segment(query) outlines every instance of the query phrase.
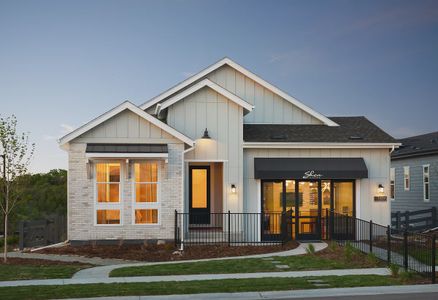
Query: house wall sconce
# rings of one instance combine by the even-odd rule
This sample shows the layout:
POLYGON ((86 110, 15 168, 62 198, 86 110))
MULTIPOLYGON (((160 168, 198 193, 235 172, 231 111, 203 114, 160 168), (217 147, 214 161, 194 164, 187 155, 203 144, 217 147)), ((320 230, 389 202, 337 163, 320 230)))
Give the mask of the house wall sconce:
POLYGON ((209 135, 208 130, 209 129, 205 128, 202 138, 203 139, 211 139, 211 137, 209 135))
POLYGON ((235 184, 231 184, 231 193, 235 194, 237 192, 236 185, 235 184))
POLYGON ((383 202, 387 201, 387 197, 384 193, 384 186, 381 184, 379 184, 377 190, 377 195, 374 196, 374 201, 377 202, 383 202))

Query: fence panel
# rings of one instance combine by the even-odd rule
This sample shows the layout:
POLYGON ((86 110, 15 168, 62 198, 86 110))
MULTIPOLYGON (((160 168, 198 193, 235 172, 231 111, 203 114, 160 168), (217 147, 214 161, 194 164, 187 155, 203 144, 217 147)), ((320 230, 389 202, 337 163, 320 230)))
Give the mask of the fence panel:
POLYGON ((19 247, 21 250, 25 248, 33 247, 37 247, 44 246, 61 242, 66 240, 67 236, 67 230, 66 217, 64 216, 55 215, 43 220, 20 221, 18 225, 19 231, 19 247))

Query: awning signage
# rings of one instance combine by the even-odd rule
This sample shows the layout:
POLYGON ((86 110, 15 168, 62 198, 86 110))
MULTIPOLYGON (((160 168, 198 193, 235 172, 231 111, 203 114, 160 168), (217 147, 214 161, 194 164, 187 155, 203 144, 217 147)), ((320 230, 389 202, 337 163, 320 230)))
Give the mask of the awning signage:
POLYGON ((368 171, 363 158, 254 158, 254 170, 256 179, 305 179, 309 180, 326 179, 351 179, 368 178, 368 171))

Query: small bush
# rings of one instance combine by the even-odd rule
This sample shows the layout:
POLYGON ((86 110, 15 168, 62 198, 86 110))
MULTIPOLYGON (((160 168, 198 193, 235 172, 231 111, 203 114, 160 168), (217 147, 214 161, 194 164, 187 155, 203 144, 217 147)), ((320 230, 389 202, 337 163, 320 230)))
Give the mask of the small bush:
POLYGON ((379 260, 374 253, 368 253, 367 256, 368 261, 372 264, 374 265, 378 264, 379 260))
POLYGON ((396 278, 399 276, 400 271, 400 267, 398 265, 394 264, 390 264, 389 268, 390 266, 391 275, 396 278))
POLYGON ((348 261, 350 261, 352 258, 355 252, 355 250, 351 243, 347 241, 346 245, 345 243, 344 251, 345 259, 348 261))
POLYGON ((329 245, 329 249, 332 251, 336 251, 339 247, 338 243, 334 241, 330 241, 329 245))
POLYGON ((411 271, 404 271, 406 272, 401 272, 399 275, 401 280, 405 282, 409 281, 413 279, 415 275, 415 273, 411 271))
POLYGON ((306 253, 308 254, 312 254, 311 255, 315 254, 315 248, 313 244, 312 243, 308 244, 308 245, 306 249, 306 253))
MULTIPOLYGON (((16 235, 11 235, 13 236, 8 236, 8 244, 9 246, 18 244, 19 242, 19 237, 16 235)), ((0 247, 3 247, 4 245, 4 238, 3 236, 0 240, 0 247)))

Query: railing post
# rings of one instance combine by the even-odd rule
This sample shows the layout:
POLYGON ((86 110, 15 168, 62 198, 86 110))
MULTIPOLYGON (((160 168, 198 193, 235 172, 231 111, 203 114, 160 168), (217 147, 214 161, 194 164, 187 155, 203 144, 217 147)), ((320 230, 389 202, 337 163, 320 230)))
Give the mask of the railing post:
POLYGON ((373 244, 372 240, 373 236, 373 222, 371 219, 369 223, 370 224, 369 229, 369 248, 371 254, 373 251, 373 244))
POLYGON ((391 261, 391 227, 389 224, 387 227, 387 257, 388 265, 390 265, 391 261))
POLYGON ((436 227, 437 215, 436 207, 434 205, 432 208, 432 228, 435 228, 436 227))
POLYGON ((434 235, 432 235, 432 283, 435 284, 436 282, 436 236, 434 235))
POLYGON ((325 221, 326 225, 325 232, 326 239, 329 240, 329 211, 327 207, 325 210, 325 221))
POLYGON ((231 244, 231 214, 229 209, 228 211, 228 246, 232 245, 231 244))
POLYGON ((25 221, 20 221, 19 224, 19 249, 22 250, 24 249, 24 225, 25 221))
POLYGON ((397 233, 399 233, 400 229, 400 211, 397 211, 396 214, 396 226, 395 226, 397 230, 397 233))
POLYGON ((405 211, 405 230, 409 230, 409 211, 405 211))
POLYGON ((177 234, 178 228, 177 223, 178 219, 178 215, 177 210, 175 210, 174 229, 174 240, 175 248, 177 248, 178 244, 177 246, 178 232, 177 234))
POLYGON ((403 262, 405 270, 406 272, 408 269, 408 233, 406 229, 404 232, 404 244, 403 242, 404 250, 404 260, 403 262))
POLYGON ((333 240, 334 230, 334 212, 332 209, 330 212, 330 228, 329 232, 330 236, 330 240, 333 240))

